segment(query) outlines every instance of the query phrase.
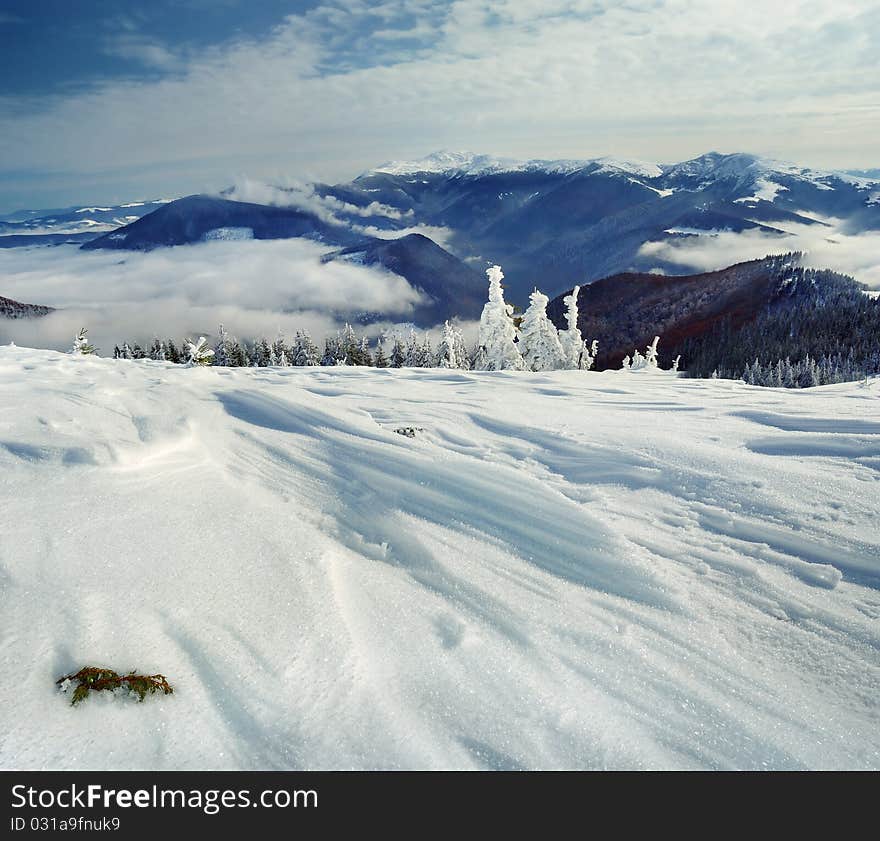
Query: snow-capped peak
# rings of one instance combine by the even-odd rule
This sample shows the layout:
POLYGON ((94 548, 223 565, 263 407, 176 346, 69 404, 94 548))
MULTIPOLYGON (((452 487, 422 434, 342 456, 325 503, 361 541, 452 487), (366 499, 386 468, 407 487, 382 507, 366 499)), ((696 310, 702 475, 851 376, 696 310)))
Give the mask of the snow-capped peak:
POLYGON ((438 151, 420 159, 409 161, 391 161, 369 171, 373 174, 378 173, 397 175, 411 175, 420 173, 469 175, 474 176, 507 172, 545 172, 557 174, 565 174, 597 166, 596 172, 618 172, 650 178, 662 175, 662 170, 657 164, 606 157, 595 159, 532 159, 527 161, 468 152, 438 151))
MULTIPOLYGON (((693 159, 664 167, 664 174, 670 178, 698 178, 704 181, 716 179, 735 179, 740 182, 773 184, 773 176, 793 178, 808 182, 822 190, 832 190, 834 185, 827 183, 833 179, 853 184, 863 190, 872 185, 871 179, 855 177, 850 174, 829 170, 817 170, 785 161, 744 153, 723 154, 716 152, 710 152, 693 159)), ((787 188, 777 186, 777 192, 787 188)))

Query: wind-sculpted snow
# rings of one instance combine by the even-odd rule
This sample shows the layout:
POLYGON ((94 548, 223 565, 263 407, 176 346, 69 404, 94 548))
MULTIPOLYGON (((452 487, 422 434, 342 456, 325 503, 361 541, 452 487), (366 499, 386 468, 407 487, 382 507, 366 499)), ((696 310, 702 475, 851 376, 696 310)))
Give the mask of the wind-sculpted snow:
POLYGON ((0 347, 0 664, 18 680, 1 684, 0 766, 30 768, 880 768, 880 545, 878 531, 880 381, 790 392, 643 372, 456 372, 428 369, 187 369, 162 363, 109 360, 0 347), (138 704, 99 693, 74 710, 54 689, 53 678, 87 664, 165 673, 176 694, 138 704))

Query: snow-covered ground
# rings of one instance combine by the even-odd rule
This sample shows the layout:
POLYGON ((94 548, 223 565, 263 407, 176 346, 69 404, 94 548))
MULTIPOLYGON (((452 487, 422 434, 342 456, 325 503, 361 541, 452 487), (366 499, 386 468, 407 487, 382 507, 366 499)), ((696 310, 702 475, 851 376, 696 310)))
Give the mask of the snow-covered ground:
POLYGON ((121 362, 4 346, 0 351, 0 766, 13 768, 878 768, 880 759, 880 381, 797 391, 759 389, 727 381, 692 381, 661 373, 466 373, 437 370, 305 369, 189 369, 153 362, 121 362), (55 677, 87 664, 165 673, 176 693, 138 703, 101 692, 74 709, 53 687, 55 677), (394 433, 401 425, 421 428, 414 439, 394 433))

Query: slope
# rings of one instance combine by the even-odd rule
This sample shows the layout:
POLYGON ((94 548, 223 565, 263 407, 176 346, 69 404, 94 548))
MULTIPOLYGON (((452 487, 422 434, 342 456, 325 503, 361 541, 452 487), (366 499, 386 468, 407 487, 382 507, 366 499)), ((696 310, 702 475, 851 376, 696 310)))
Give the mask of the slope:
POLYGON ((0 355, 0 504, 10 527, 0 530, 0 667, 18 679, 0 683, 0 766, 23 768, 880 768, 880 568, 876 526, 880 425, 869 416, 880 394, 877 381, 794 393, 641 374, 562 372, 547 375, 346 369, 184 369, 159 363, 124 362, 4 347, 0 355), (88 663, 165 672, 176 694, 141 704, 99 695, 74 710, 52 685, 54 677, 88 663), (422 428, 414 440, 394 433, 400 424, 422 428))

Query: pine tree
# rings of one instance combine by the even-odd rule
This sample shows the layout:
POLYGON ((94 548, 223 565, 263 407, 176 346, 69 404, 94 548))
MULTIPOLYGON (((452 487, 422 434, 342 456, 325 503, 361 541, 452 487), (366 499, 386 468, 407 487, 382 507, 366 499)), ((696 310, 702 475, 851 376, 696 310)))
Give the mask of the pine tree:
POLYGON ((557 330, 547 316, 546 307, 549 300, 547 296, 535 289, 530 296, 530 304, 520 324, 519 346, 526 369, 534 371, 545 371, 556 370, 565 366, 568 361, 559 340, 557 330))
POLYGON ((452 369, 457 369, 461 367, 461 361, 458 356, 458 349, 456 346, 456 340, 453 327, 447 319, 444 325, 443 333, 438 347, 436 359, 436 366, 441 368, 452 369))
POLYGON ((164 344, 160 341, 158 337, 154 337, 149 353, 149 359, 156 361, 165 361, 166 357, 164 344))
POLYGON ((270 361, 271 351, 270 345, 267 338, 264 337, 258 340, 254 340, 251 356, 251 365, 254 367, 267 367, 270 361))
POLYGON ((434 354, 429 335, 426 333, 423 340, 418 345, 416 359, 416 367, 428 368, 434 366, 434 354))
POLYGON ((414 329, 411 327, 407 338, 404 367, 419 367, 420 351, 418 339, 414 329))
POLYGON ((86 335, 88 331, 86 328, 81 328, 77 336, 75 337, 71 351, 72 355, 92 355, 96 352, 94 348, 89 342, 86 335))
POLYGON ((173 339, 168 339, 166 343, 166 360, 178 365, 181 361, 181 355, 173 339))
POLYGON ((658 367, 658 350, 659 336, 655 336, 652 343, 647 348, 645 358, 645 367, 647 368, 656 370, 658 367))
POLYGON ((292 357, 292 364, 299 367, 312 366, 323 364, 319 350, 312 340, 308 332, 301 332, 297 331, 294 347, 291 351, 292 357))
POLYGON ((400 369, 406 364, 406 350, 399 336, 395 336, 390 357, 390 368, 400 369))
POLYGON ((338 353, 338 343, 336 339, 328 338, 325 341, 325 348, 324 353, 320 361, 320 366, 336 366, 338 363, 337 357, 338 353))
POLYGON ((230 357, 231 355, 231 340, 229 335, 221 323, 219 327, 218 339, 214 347, 214 358, 213 365, 218 366, 227 367, 231 365, 230 357))
POLYGON ((373 363, 376 368, 389 368, 389 361, 384 352, 383 346, 381 341, 378 341, 377 348, 374 357, 373 363))
POLYGON ((201 336, 197 342, 186 340, 187 366, 211 366, 215 351, 208 346, 206 337, 201 336))
POLYGON ((571 293, 563 298, 566 309, 566 317, 567 329, 559 332, 558 337, 563 353, 565 363, 563 367, 571 369, 590 369, 595 359, 595 352, 591 356, 586 349, 586 345, 578 326, 579 313, 578 306, 578 298, 580 290, 580 285, 574 287, 571 293))
POLYGON ((228 363, 230 367, 242 367, 246 368, 250 366, 248 351, 242 342, 237 339, 230 339, 227 349, 228 357, 228 363))
POLYGON ((289 364, 286 360, 288 359, 289 351, 282 332, 279 328, 272 346, 272 355, 275 360, 275 364, 284 367, 289 364))
POLYGON ((479 341, 485 357, 479 361, 485 370, 523 370, 523 360, 516 344, 516 329, 512 317, 512 307, 505 303, 501 282, 503 275, 501 268, 496 265, 486 270, 489 281, 489 298, 483 309, 480 322, 480 336, 479 341))

